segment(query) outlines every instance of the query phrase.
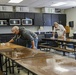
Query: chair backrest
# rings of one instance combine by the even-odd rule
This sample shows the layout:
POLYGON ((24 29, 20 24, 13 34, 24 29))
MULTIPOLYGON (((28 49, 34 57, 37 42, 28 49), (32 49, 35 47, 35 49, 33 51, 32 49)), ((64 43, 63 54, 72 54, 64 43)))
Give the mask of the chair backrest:
POLYGON ((46 33, 45 36, 45 38, 50 38, 54 35, 51 33, 46 33))
POLYGON ((42 41, 43 38, 45 38, 45 34, 39 34, 38 36, 38 40, 39 42, 42 41))

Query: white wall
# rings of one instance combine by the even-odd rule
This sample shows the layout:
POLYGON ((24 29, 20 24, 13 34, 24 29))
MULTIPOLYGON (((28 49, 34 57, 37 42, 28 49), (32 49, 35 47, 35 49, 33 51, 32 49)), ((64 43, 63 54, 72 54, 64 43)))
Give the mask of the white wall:
MULTIPOLYGON (((0 34, 5 33, 13 33, 11 32, 12 26, 7 27, 9 26, 5 27, 0 27, 0 34)), ((37 26, 25 26, 25 28, 33 32, 35 32, 40 28, 37 26)), ((21 27, 21 26, 20 25, 20 27, 21 27)))
MULTIPOLYGON (((40 30, 40 26, 24 26, 25 28, 33 32, 39 31, 38 32, 40 31, 41 32, 45 31, 44 32, 52 31, 52 27, 50 26, 42 26, 43 28, 44 29, 40 30)), ((0 27, 0 34, 5 33, 13 33, 11 32, 12 26, 7 27, 9 26, 5 27, 0 27)), ((21 27, 21 26, 20 25, 20 27, 21 27)))
POLYGON ((2 26, 4 27, 0 27, 0 34, 5 33, 11 33, 11 28, 13 27, 7 27, 9 26, 6 27, 2 26))
POLYGON ((67 9, 66 8, 65 13, 67 16, 67 26, 69 22, 70 21, 74 21, 74 28, 69 28, 71 29, 70 36, 73 36, 73 32, 75 32, 76 30, 76 8, 69 8, 71 9, 67 9))

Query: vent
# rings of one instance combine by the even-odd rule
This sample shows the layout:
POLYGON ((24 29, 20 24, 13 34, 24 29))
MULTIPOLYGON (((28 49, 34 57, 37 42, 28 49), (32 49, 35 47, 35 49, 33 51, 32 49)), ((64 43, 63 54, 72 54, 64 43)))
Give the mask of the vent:
POLYGON ((55 9, 56 14, 57 13, 61 13, 61 9, 55 9))

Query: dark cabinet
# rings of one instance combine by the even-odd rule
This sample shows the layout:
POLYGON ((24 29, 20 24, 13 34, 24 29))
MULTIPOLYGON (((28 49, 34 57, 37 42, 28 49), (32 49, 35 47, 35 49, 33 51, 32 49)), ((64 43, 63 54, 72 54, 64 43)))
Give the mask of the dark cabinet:
POLYGON ((3 19, 4 17, 3 12, 0 12, 0 19, 3 19))
POLYGON ((1 43, 6 42, 7 42, 13 38, 15 36, 12 34, 0 34, 0 41, 1 43))
POLYGON ((10 12, 8 13, 9 15, 9 19, 14 19, 15 17, 14 12, 10 12))
POLYGON ((0 12, 0 19, 7 19, 14 18, 14 12, 0 12))
POLYGON ((24 13, 22 12, 16 12, 14 13, 15 19, 24 19, 24 13))
POLYGON ((43 22, 44 26, 51 26, 51 14, 45 14, 47 13, 43 14, 43 22))
POLYGON ((25 13, 24 18, 27 18, 34 19, 34 13, 25 13))
POLYGON ((3 15, 4 15, 4 19, 9 19, 9 13, 8 12, 4 12, 3 15))
POLYGON ((57 14, 52 14, 52 27, 54 24, 54 22, 58 22, 59 24, 59 15, 57 14))
POLYGON ((42 26, 43 24, 43 18, 42 13, 35 13, 34 24, 35 25, 42 26))
POLYGON ((54 22, 59 22, 57 23, 64 25, 62 26, 66 26, 66 14, 52 14, 52 24, 53 26, 54 22))
POLYGON ((32 19, 33 23, 33 25, 34 25, 43 26, 41 25, 48 26, 53 26, 54 22, 58 22, 58 23, 63 25, 64 27, 66 24, 66 14, 57 14, 43 13, 38 13, 24 12, 0 12, 0 19, 8 20, 8 25, 9 23, 9 19, 24 19, 29 18, 27 19, 32 19))
POLYGON ((59 23, 63 25, 64 26, 66 26, 66 14, 59 14, 59 23))

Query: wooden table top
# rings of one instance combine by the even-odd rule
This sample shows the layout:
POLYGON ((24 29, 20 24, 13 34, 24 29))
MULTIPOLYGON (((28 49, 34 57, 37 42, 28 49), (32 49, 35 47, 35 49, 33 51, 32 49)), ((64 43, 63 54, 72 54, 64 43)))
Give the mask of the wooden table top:
POLYGON ((43 55, 39 55, 42 53, 42 54, 46 54, 46 53, 38 50, 34 50, 29 48, 24 47, 26 48, 13 50, 11 51, 7 51, 1 52, 1 54, 13 60, 15 60, 27 58, 37 57, 38 55, 38 57, 43 55))
POLYGON ((12 48, 24 48, 24 46, 17 45, 15 44, 10 43, 6 45, 9 47, 12 48))
POLYGON ((52 54, 49 56, 43 57, 39 57, 29 58, 27 59, 15 60, 16 62, 26 68, 34 73, 36 73, 38 75, 76 75, 76 60, 73 59, 60 56, 58 55, 52 54))
POLYGON ((11 48, 14 48, 18 47, 18 48, 18 49, 10 51, 1 52, 3 55, 13 60, 22 66, 26 68, 34 73, 38 74, 39 75, 76 75, 76 60, 69 58, 68 58, 58 55, 51 53, 47 53, 40 51, 34 50, 29 48, 23 47, 25 48, 21 47, 23 48, 19 48, 19 46, 13 45, 15 44, 10 44, 10 45, 6 47, 9 47, 14 46, 11 48))
POLYGON ((0 46, 0 52, 3 51, 9 51, 15 49, 25 48, 22 46, 10 43, 1 43, 0 46))
POLYGON ((11 44, 4 45, 0 45, 0 50, 3 49, 9 49, 18 48, 18 49, 10 51, 1 52, 3 55, 13 60, 22 66, 26 68, 34 73, 38 74, 39 75, 76 75, 76 60, 69 58, 68 58, 61 56, 51 53, 47 53, 40 51, 35 50, 28 48, 13 44, 9 43, 11 44))

